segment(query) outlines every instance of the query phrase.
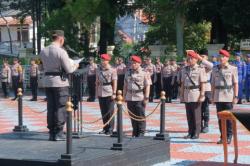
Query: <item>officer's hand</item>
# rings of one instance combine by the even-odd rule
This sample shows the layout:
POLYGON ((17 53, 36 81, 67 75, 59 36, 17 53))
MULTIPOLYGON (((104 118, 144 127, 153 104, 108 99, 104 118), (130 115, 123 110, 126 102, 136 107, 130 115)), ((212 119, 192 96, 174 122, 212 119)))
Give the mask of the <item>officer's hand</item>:
POLYGON ((74 65, 77 70, 79 68, 79 64, 76 64, 74 65))
POLYGON ((237 104, 238 102, 238 98, 234 98, 233 100, 233 104, 237 104))
POLYGON ((117 99, 116 98, 116 95, 112 95, 111 98, 113 100, 117 99))
POLYGON ((205 95, 200 95, 198 101, 199 102, 204 102, 205 98, 205 95))
POLYGON ((148 103, 149 99, 144 99, 143 102, 144 107, 146 107, 147 103, 148 103))

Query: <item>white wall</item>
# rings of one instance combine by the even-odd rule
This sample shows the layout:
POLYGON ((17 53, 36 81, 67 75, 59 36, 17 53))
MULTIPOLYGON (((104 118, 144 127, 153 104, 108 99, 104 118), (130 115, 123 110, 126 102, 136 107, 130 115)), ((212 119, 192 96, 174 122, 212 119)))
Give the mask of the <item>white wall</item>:
MULTIPOLYGON (((2 42, 9 41, 10 41, 9 38, 8 30, 7 27, 1 27, 1 40, 2 42)), ((16 41, 17 39, 17 27, 10 27, 11 37, 12 37, 12 41, 16 41)))

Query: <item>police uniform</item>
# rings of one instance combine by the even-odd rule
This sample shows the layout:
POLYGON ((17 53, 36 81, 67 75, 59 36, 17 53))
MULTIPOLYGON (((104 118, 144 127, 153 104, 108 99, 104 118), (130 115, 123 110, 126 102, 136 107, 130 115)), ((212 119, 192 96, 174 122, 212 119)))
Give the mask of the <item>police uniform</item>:
POLYGON ((246 66, 246 72, 245 87, 246 99, 249 103, 250 99, 249 101, 250 93, 250 54, 247 54, 247 58, 248 58, 246 66))
POLYGON ((65 106, 69 96, 69 82, 67 78, 63 75, 66 73, 73 73, 77 68, 77 66, 70 63, 72 61, 69 57, 66 51, 62 48, 62 44, 57 40, 61 40, 64 36, 64 32, 60 30, 53 31, 53 36, 55 40, 52 44, 46 47, 41 51, 40 56, 45 74, 44 79, 44 85, 46 93, 47 101, 47 122, 50 135, 49 141, 56 141, 65 140, 65 137, 63 135, 63 128, 66 121, 66 111, 65 106))
POLYGON ((165 64, 168 62, 166 62, 163 67, 161 73, 162 77, 162 81, 163 89, 166 93, 166 102, 171 103, 172 97, 172 88, 171 84, 172 82, 173 66, 169 64, 165 64))
MULTIPOLYGON (((136 70, 131 69, 127 71, 125 75, 124 86, 124 94, 128 109, 134 114, 143 118, 145 118, 145 106, 144 99, 148 99, 148 96, 145 96, 146 92, 145 91, 146 87, 148 87, 148 91, 151 83, 151 80, 149 75, 140 67, 136 70)), ((139 137, 144 135, 146 128, 146 121, 138 121, 131 119, 131 121, 133 129, 132 136, 135 137, 139 137)), ((131 56, 133 61, 138 62, 136 63, 141 63, 141 59, 137 56, 131 56)), ((133 118, 133 115, 129 115, 132 116, 133 118)))
POLYGON ((147 64, 143 65, 143 67, 144 71, 148 73, 150 76, 152 83, 150 86, 150 90, 149 101, 152 102, 153 102, 154 94, 154 86, 156 79, 156 68, 154 64, 150 63, 151 64, 147 64))
MULTIPOLYGON (((239 90, 238 95, 238 100, 239 98, 238 104, 242 104, 243 92, 244 83, 246 76, 246 66, 245 62, 240 60, 240 61, 235 60, 234 62, 233 60, 233 65, 237 67, 238 71, 238 86, 239 90)), ((235 56, 239 56, 240 58, 241 54, 242 53, 236 53, 235 56)))
POLYGON ((6 98, 9 96, 8 88, 9 84, 11 81, 11 70, 9 66, 8 65, 4 66, 4 64, 1 71, 1 77, 2 87, 4 95, 5 99, 6 98))
POLYGON ((217 60, 217 59, 219 55, 218 53, 213 53, 215 54, 212 54, 211 58, 212 56, 212 60, 213 66, 216 66, 220 64, 217 60))
POLYGON ((201 110, 201 132, 206 133, 208 132, 209 128, 209 119, 210 115, 209 110, 209 104, 211 100, 211 75, 213 67, 213 63, 210 62, 205 59, 203 59, 200 66, 205 68, 205 72, 207 80, 205 84, 204 83, 205 89, 205 99, 202 103, 201 110))
MULTIPOLYGON (((99 101, 99 105, 100 107, 103 120, 103 124, 106 124, 114 113, 114 106, 115 102, 113 97, 114 97, 116 93, 117 73, 116 69, 112 67, 108 64, 108 66, 104 67, 101 65, 97 68, 96 73, 96 84, 97 94, 99 101)), ((103 133, 108 135, 112 134, 114 127, 114 118, 113 118, 108 125, 106 125, 101 133, 103 133)), ((111 59, 110 55, 106 54, 101 54, 101 59, 106 61, 110 61, 111 59)))
MULTIPOLYGON (((212 97, 213 101, 216 105, 217 113, 225 110, 229 111, 233 109, 233 101, 236 95, 238 94, 234 94, 235 86, 238 82, 238 79, 237 68, 227 63, 225 66, 220 65, 216 67, 213 68, 212 73, 211 86, 212 84, 212 97)), ((232 125, 231 121, 227 121, 227 131, 228 143, 232 142, 231 141, 232 135, 232 125)), ((220 50, 220 54, 223 56, 229 57, 231 55, 225 50, 220 50)), ((220 133, 221 131, 221 123, 219 119, 219 123, 220 133)), ((222 143, 221 139, 218 143, 222 143)))
POLYGON ((117 86, 117 90, 123 90, 124 83, 124 79, 125 75, 127 69, 125 64, 123 63, 116 65, 116 68, 118 77, 117 86))
POLYGON ((39 75, 38 65, 36 64, 32 64, 30 67, 30 86, 32 94, 32 98, 31 101, 37 101, 37 96, 38 80, 38 73, 39 75))
POLYGON ((95 97, 96 95, 95 93, 96 89, 95 85, 96 79, 96 74, 97 64, 95 63, 91 63, 93 64, 89 64, 87 67, 87 82, 89 94, 89 98, 86 100, 90 102, 95 101, 95 97))
POLYGON ((156 99, 159 99, 160 97, 160 93, 162 89, 162 85, 161 81, 162 83, 161 78, 161 71, 163 67, 163 64, 160 62, 159 62, 155 64, 156 72, 156 76, 155 91, 156 99))
MULTIPOLYGON (((200 65, 196 64, 193 66, 189 65, 182 70, 182 96, 183 100, 185 103, 186 113, 188 124, 188 134, 185 138, 197 139, 199 136, 201 129, 201 102, 199 101, 203 100, 204 102, 204 84, 207 80, 204 68, 199 66, 200 65)), ((188 53, 187 51, 187 55, 193 58, 197 58, 197 54, 193 51, 189 51, 188 53)))
POLYGON ((172 77, 171 86, 172 88, 171 87, 172 91, 172 99, 177 99, 178 91, 177 77, 178 71, 178 66, 176 63, 171 65, 172 67, 172 77))
POLYGON ((23 73, 21 65, 18 63, 17 63, 11 66, 12 85, 12 86, 14 94, 14 98, 11 100, 15 100, 17 97, 17 92, 18 88, 22 88, 22 85, 23 73))

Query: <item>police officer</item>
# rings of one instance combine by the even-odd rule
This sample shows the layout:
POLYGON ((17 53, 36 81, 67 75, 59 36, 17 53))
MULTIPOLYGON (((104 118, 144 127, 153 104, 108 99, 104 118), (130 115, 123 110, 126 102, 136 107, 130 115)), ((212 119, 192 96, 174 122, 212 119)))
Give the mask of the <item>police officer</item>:
POLYGON ((9 96, 8 87, 11 81, 11 70, 8 64, 8 61, 6 60, 3 61, 3 66, 1 72, 1 77, 2 87, 5 99, 6 98, 10 97, 9 96))
POLYGON ((181 94, 182 98, 185 103, 186 113, 188 124, 188 135, 183 138, 185 138, 198 139, 201 129, 201 103, 204 101, 205 97, 205 91, 204 84, 207 80, 204 68, 199 66, 197 62, 200 58, 200 56, 192 50, 188 50, 187 53, 188 58, 187 58, 189 65, 182 70, 183 71, 182 76, 181 94))
MULTIPOLYGON (((116 95, 117 87, 117 73, 116 69, 112 67, 109 63, 110 59, 111 61, 111 56, 108 54, 103 54, 99 57, 101 58, 101 63, 100 67, 97 68, 96 73, 96 84, 97 94, 99 101, 99 105, 100 107, 103 120, 103 124, 105 124, 109 121, 112 116, 114 112, 114 107, 116 95)), ((100 134, 112 135, 114 127, 114 118, 113 118, 108 125, 104 126, 103 131, 100 132, 100 134)))
POLYGON ((115 67, 116 67, 118 77, 117 86, 117 90, 123 90, 124 83, 124 79, 125 75, 127 69, 125 64, 123 62, 123 58, 121 57, 119 57, 117 63, 115 67))
MULTIPOLYGON (((136 56, 137 55, 132 55, 131 58, 132 62, 131 67, 131 69, 127 71, 125 75, 124 88, 124 97, 127 104, 128 109, 134 114, 143 118, 145 118, 145 109, 147 102, 148 104, 150 88, 151 81, 150 77, 140 66, 142 62, 140 57, 136 56)), ((131 121, 133 129, 132 136, 135 137, 139 137, 144 136, 146 127, 146 121, 138 121, 131 119, 131 121)), ((133 115, 129 115, 132 116, 133 118, 133 115)))
POLYGON ((22 85, 23 75, 23 71, 21 65, 20 66, 19 62, 17 58, 14 58, 13 61, 13 65, 11 67, 12 84, 12 86, 14 94, 14 98, 12 99, 13 101, 17 99, 17 89, 22 85))
POLYGON ((172 66, 172 79, 171 83, 172 95, 172 99, 177 99, 178 91, 177 77, 178 69, 179 68, 177 64, 175 59, 172 58, 170 61, 170 65, 172 66))
POLYGON ((150 75, 152 83, 150 86, 150 89, 149 102, 153 102, 154 94, 154 85, 156 81, 156 69, 154 64, 152 64, 152 59, 149 57, 148 56, 145 60, 145 65, 143 66, 144 70, 145 71, 150 75))
POLYGON ((155 69, 156 67, 156 78, 155 89, 155 93, 156 97, 154 98, 159 99, 160 97, 160 93, 162 89, 161 76, 161 71, 163 67, 163 65, 160 60, 160 57, 157 57, 156 60, 155 69))
POLYGON ((95 85, 96 79, 96 73, 97 65, 94 61, 94 58, 93 57, 89 57, 89 64, 87 66, 87 83, 89 94, 89 98, 87 100, 88 102, 92 102, 95 101, 95 97, 96 95, 95 93, 96 89, 95 85))
POLYGON ((238 104, 242 104, 243 92, 243 88, 246 76, 246 66, 245 62, 241 60, 241 52, 236 52, 235 55, 235 61, 233 61, 233 65, 237 67, 238 71, 238 89, 239 87, 238 92, 238 104))
POLYGON ((79 65, 70 63, 73 60, 69 58, 67 53, 62 47, 64 43, 64 31, 60 30, 54 30, 52 36, 53 42, 48 46, 43 49, 40 54, 40 57, 42 61, 43 67, 45 74, 44 79, 45 85, 45 89, 47 100, 47 120, 50 137, 49 135, 49 141, 62 141, 66 139, 63 133, 63 129, 66 119, 66 111, 65 106, 69 96, 69 83, 65 73, 72 73, 77 69, 79 65))
POLYGON ((30 86, 32 94, 32 99, 29 100, 31 101, 37 101, 37 95, 38 81, 38 77, 39 73, 38 66, 33 58, 30 63, 31 63, 30 70, 30 86))
POLYGON ((201 132, 203 133, 207 133, 209 130, 209 119, 210 115, 209 110, 209 104, 211 101, 211 75, 213 67, 213 63, 212 63, 207 60, 208 58, 207 54, 207 50, 202 50, 200 53, 202 59, 199 59, 201 62, 200 66, 205 68, 205 72, 207 79, 207 80, 204 85, 205 91, 205 99, 202 103, 201 110, 201 132))
MULTIPOLYGON (((220 57, 220 65, 217 65, 219 66, 213 68, 212 73, 211 86, 212 84, 212 100, 216 105, 216 107, 217 113, 225 110, 229 111, 233 109, 233 104, 237 104, 238 92, 238 80, 237 67, 230 65, 228 62, 230 55, 226 50, 221 50, 219 51, 220 57)), ((229 144, 231 143, 232 133, 232 125, 231 121, 227 121, 227 143, 229 144)), ((216 143, 218 144, 222 144, 222 134, 220 138, 220 140, 216 143)), ((221 131, 221 122, 219 119, 219 123, 220 133, 221 131)))
POLYGON ((166 101, 167 103, 171 103, 172 97, 172 92, 173 92, 171 87, 172 77, 173 69, 171 65, 170 64, 169 60, 165 60, 165 62, 161 72, 162 80, 163 89, 166 93, 166 101))
POLYGON ((247 54, 247 58, 246 71, 245 87, 246 97, 246 99, 248 103, 250 100, 249 101, 250 93, 250 54, 247 54))

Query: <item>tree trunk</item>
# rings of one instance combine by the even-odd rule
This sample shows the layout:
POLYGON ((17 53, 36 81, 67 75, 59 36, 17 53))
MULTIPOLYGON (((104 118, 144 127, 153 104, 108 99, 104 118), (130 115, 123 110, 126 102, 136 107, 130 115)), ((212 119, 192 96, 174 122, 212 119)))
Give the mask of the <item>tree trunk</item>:
POLYGON ((33 0, 32 3, 32 16, 33 30, 33 36, 32 40, 33 48, 33 54, 36 55, 36 18, 35 11, 36 1, 33 0))
POLYGON ((40 53, 41 49, 41 35, 39 31, 39 29, 41 21, 41 0, 37 0, 36 9, 36 11, 37 15, 36 13, 37 18, 36 16, 37 28, 37 48, 38 54, 40 53))
POLYGON ((176 17, 176 32, 177 48, 177 55, 179 56, 183 56, 184 50, 184 40, 183 42, 184 34, 184 24, 185 20, 184 16, 182 12, 178 11, 178 10, 177 8, 176 17))

